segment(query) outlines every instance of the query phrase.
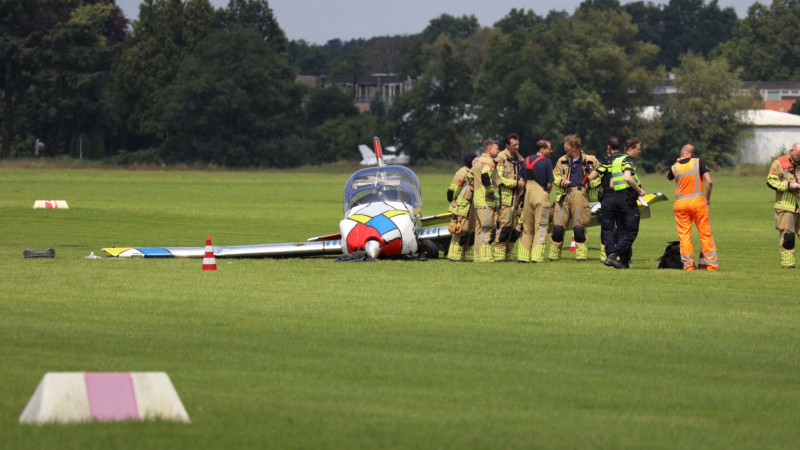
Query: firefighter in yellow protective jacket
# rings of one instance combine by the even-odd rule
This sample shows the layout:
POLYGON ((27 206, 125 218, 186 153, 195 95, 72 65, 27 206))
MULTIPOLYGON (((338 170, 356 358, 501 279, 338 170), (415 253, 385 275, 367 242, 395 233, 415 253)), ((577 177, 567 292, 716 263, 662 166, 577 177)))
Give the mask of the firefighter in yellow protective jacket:
POLYGON ((473 180, 471 169, 475 155, 468 155, 463 159, 463 164, 456 173, 447 191, 447 198, 450 203, 449 212, 453 214, 449 229, 451 236, 451 242, 447 254, 449 260, 457 262, 474 259, 472 248, 474 241, 474 216, 472 212, 473 180))
POLYGON ((550 251, 548 257, 551 261, 560 260, 562 252, 566 228, 572 219, 573 225, 573 234, 576 246, 576 261, 587 261, 588 253, 586 227, 590 219, 589 188, 587 177, 599 164, 597 158, 582 151, 580 138, 574 135, 569 135, 564 138, 564 149, 566 154, 557 161, 554 170, 554 185, 556 189, 550 251))
POLYGON ((495 166, 495 159, 500 150, 496 141, 488 140, 482 144, 483 153, 473 164, 471 171, 473 176, 473 208, 476 219, 474 238, 474 262, 494 262, 494 248, 493 244, 496 224, 496 217, 495 213, 499 197, 497 193, 497 180, 495 166))
POLYGON ((800 163, 800 142, 796 142, 790 149, 788 154, 778 158, 772 163, 767 179, 767 185, 776 192, 774 205, 775 213, 775 226, 779 233, 779 247, 782 268, 795 268, 795 248, 797 236, 800 231, 800 216, 798 196, 800 196, 800 181, 797 174, 797 168, 800 163))
POLYGON ((537 263, 544 262, 546 241, 548 231, 550 210, 550 192, 553 182, 553 166, 549 157, 552 151, 550 142, 546 140, 539 140, 536 145, 537 153, 526 158, 523 162, 521 169, 521 176, 525 183, 525 203, 522 214, 523 229, 518 250, 517 261, 523 263, 531 262, 537 263))
POLYGON ((510 256, 518 236, 515 229, 516 225, 518 201, 522 186, 518 178, 520 164, 523 159, 519 153, 519 137, 515 132, 505 136, 505 149, 499 153, 496 159, 500 201, 497 217, 497 225, 496 238, 494 244, 494 261, 506 261, 510 256))

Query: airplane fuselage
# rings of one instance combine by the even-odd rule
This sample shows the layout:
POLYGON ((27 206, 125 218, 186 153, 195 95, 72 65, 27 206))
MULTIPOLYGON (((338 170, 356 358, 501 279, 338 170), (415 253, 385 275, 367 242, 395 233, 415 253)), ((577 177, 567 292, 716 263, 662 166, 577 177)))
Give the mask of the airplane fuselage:
POLYGON ((343 246, 342 250, 348 253, 366 250, 368 241, 377 242, 380 246, 380 256, 387 256, 410 255, 417 252, 418 231, 420 227, 420 214, 409 204, 397 201, 385 201, 360 204, 348 210, 340 224, 340 229, 343 246))

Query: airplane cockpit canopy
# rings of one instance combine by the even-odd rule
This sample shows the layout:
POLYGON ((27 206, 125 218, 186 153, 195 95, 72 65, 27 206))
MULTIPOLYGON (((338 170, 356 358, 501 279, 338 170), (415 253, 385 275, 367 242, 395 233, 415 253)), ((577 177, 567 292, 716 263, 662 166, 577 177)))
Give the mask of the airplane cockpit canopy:
POLYGON ((385 201, 399 201, 411 205, 416 209, 420 209, 422 205, 421 192, 418 178, 411 170, 403 166, 382 166, 365 168, 354 173, 348 180, 344 189, 344 200, 343 209, 345 214, 353 207, 361 204, 385 201))

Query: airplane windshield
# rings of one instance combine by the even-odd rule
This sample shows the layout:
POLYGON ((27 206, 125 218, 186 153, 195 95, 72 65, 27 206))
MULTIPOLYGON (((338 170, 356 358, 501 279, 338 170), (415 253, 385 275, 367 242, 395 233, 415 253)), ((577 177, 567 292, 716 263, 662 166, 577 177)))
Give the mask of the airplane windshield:
POLYGON ((385 201, 399 201, 411 205, 416 209, 420 209, 422 205, 419 182, 417 176, 409 169, 403 166, 383 166, 362 169, 354 173, 347 181, 344 191, 344 214, 353 207, 360 204, 385 201))

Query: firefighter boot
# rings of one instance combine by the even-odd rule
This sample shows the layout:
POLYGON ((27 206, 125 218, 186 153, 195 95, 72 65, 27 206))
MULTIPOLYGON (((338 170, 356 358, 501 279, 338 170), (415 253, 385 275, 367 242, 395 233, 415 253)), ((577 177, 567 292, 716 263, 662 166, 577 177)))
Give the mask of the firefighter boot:
POLYGON ((452 261, 461 261, 464 259, 463 248, 458 242, 459 241, 455 239, 451 241, 447 254, 447 258, 452 261))
POLYGON ((544 261, 545 253, 545 244, 538 244, 533 246, 531 256, 531 261, 535 263, 540 263, 544 261))
POLYGON ((780 247, 781 260, 781 264, 783 268, 795 268, 795 256, 793 251, 786 250, 780 247))
POLYGON ((474 261, 474 249, 473 247, 469 247, 464 253, 464 260, 467 261, 474 261))
POLYGON ((531 261, 531 254, 530 250, 521 246, 520 246, 517 251, 517 261, 521 263, 527 263, 531 261))
POLYGON ((483 263, 490 262, 494 262, 494 245, 490 243, 479 245, 476 251, 474 261, 483 263))
POLYGON ((506 247, 505 243, 499 243, 494 245, 494 249, 493 256, 495 262, 506 262, 506 247))
POLYGON ((548 259, 552 261, 557 261, 561 259, 562 250, 563 242, 555 242, 551 241, 550 251, 549 252, 548 259))
POLYGON ((576 261, 586 261, 588 256, 588 246, 586 242, 582 242, 584 243, 576 243, 576 261))

